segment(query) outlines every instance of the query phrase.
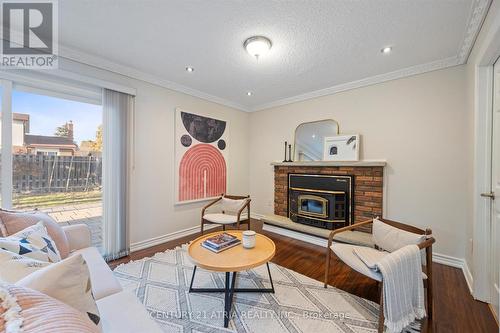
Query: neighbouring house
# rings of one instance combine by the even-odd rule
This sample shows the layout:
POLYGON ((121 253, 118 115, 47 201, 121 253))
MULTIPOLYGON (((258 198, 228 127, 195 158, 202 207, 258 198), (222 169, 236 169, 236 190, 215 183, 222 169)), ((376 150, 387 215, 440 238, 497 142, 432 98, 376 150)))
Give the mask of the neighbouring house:
POLYGON ((50 136, 29 134, 30 130, 30 114, 13 113, 12 141, 13 153, 18 154, 52 155, 65 156, 74 156, 78 150, 79 152, 78 145, 74 142, 73 133, 74 133, 73 124, 70 120, 62 126, 66 129, 67 136, 50 136))

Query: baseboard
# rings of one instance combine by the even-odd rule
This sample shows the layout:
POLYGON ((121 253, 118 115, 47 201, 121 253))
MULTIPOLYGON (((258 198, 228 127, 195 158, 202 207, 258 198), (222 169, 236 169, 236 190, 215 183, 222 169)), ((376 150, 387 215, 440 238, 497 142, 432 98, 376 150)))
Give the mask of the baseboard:
MULTIPOLYGON (((134 243, 131 244, 130 248, 130 252, 133 252, 147 248, 174 240, 194 234, 198 233, 200 230, 200 226, 193 227, 182 230, 168 234, 152 238, 134 243)), ((219 227, 218 225, 209 225, 205 226, 205 230, 210 230, 219 227)))
MULTIPOLYGON (((452 267, 461 269, 463 273, 470 292, 473 295, 473 278, 465 259, 459 258, 454 257, 438 253, 433 253, 433 262, 441 264, 452 267)), ((305 234, 295 231, 282 228, 272 225, 264 224, 263 228, 264 230, 292 238, 320 246, 325 247, 327 246, 327 240, 322 238, 309 235, 305 234)), ((253 213, 251 217, 257 218, 253 213)))

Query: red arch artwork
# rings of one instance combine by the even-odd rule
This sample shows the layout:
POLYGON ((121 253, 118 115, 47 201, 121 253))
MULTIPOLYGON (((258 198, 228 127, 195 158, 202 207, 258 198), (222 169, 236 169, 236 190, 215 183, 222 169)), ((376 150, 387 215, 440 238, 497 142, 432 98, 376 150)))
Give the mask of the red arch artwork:
POLYGON ((179 171, 179 201, 185 201, 213 197, 217 196, 226 191, 226 165, 224 157, 217 148, 209 144, 199 144, 190 148, 183 156, 180 162, 179 171))

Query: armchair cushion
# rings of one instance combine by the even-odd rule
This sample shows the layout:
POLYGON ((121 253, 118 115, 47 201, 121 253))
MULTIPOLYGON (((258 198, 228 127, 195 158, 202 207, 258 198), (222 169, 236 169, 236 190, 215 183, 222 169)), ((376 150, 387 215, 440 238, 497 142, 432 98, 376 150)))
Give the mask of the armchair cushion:
MULTIPOLYGON (((382 276, 379 272, 369 268, 360 258, 355 252, 355 248, 356 250, 362 247, 356 245, 337 243, 333 243, 330 248, 336 254, 338 258, 350 267, 356 271, 377 281, 382 281, 382 276)), ((366 255, 371 257, 380 259, 389 254, 389 252, 377 250, 372 248, 364 247, 363 251, 366 255)), ((422 272, 422 278, 427 279, 426 274, 422 272)))
POLYGON ((415 245, 420 243, 426 240, 427 235, 421 235, 410 232, 394 227, 383 222, 377 219, 374 219, 372 232, 373 238, 373 242, 381 249, 391 252, 395 251, 407 245, 415 245))
MULTIPOLYGON (((360 246, 338 243, 334 243, 331 245, 331 249, 337 256, 340 259, 346 264, 356 271, 377 281, 382 281, 382 276, 380 273, 368 268, 366 264, 355 254, 354 250, 360 246)), ((372 248, 367 248, 365 249, 373 251, 373 255, 383 257, 381 253, 387 254, 387 252, 383 252, 372 248)))
POLYGON ((224 197, 223 196, 220 202, 220 203, 222 211, 226 213, 231 213, 235 214, 247 203, 247 199, 239 199, 237 200, 224 197))
MULTIPOLYGON (((222 224, 232 224, 237 223, 237 218, 239 218, 235 215, 233 215, 218 213, 214 213, 212 214, 206 214, 202 217, 206 220, 213 223, 222 224)), ((247 219, 247 214, 242 214, 240 218, 240 222, 247 219)))

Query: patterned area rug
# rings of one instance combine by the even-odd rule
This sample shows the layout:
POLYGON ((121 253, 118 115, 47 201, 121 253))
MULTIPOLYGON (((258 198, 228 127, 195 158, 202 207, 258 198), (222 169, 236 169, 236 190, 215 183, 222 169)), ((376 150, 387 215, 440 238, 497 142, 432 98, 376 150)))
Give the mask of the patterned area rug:
MULTIPOLYGON (((224 293, 188 293, 194 265, 190 262, 184 246, 119 266, 113 271, 125 290, 133 291, 138 297, 165 332, 270 332, 274 333, 289 332, 377 332, 378 304, 372 302, 332 287, 324 289, 322 283, 275 264, 270 264, 271 272, 275 288, 275 294, 245 293, 235 293, 231 320, 227 329, 223 328, 224 293)), ((236 288, 270 288, 266 265, 254 269, 238 273, 236 288)), ((193 287, 224 288, 225 274, 198 269, 193 287)), ((419 332, 415 328, 410 332, 419 332)))

